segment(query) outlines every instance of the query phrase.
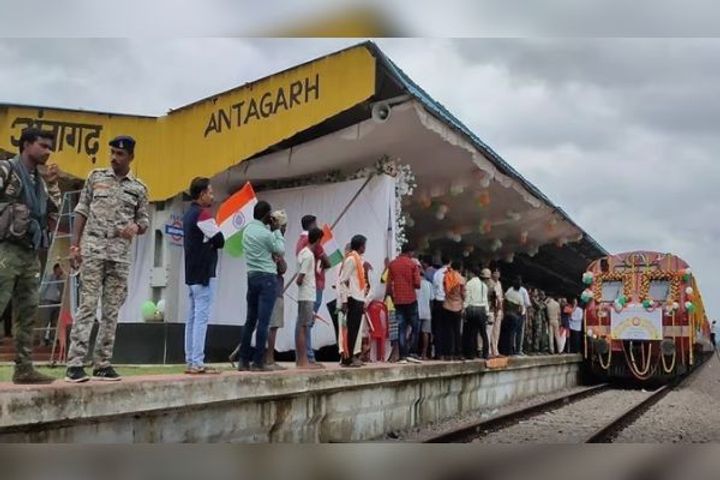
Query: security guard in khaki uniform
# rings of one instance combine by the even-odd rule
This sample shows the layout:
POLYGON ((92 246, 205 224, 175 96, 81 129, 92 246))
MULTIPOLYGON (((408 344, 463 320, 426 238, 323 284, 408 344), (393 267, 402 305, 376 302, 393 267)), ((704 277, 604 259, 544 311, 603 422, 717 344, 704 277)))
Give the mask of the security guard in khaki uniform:
POLYGON ((126 299, 132 240, 136 235, 145 233, 149 225, 147 187, 130 173, 130 164, 134 157, 135 140, 127 136, 121 136, 111 140, 111 168, 94 170, 89 174, 77 205, 71 250, 71 260, 76 267, 81 266, 81 280, 80 303, 76 321, 72 328, 65 380, 69 382, 83 382, 90 379, 82 367, 88 351, 89 339, 100 300, 102 313, 93 355, 93 380, 117 381, 121 378, 111 365, 119 309, 126 299))
POLYGON ((52 133, 35 128, 27 128, 20 134, 20 154, 11 160, 0 161, 0 311, 4 311, 11 298, 17 315, 17 322, 15 334, 16 354, 13 382, 19 384, 51 383, 53 378, 39 373, 33 368, 31 357, 33 327, 39 301, 39 289, 41 280, 39 250, 48 248, 48 220, 56 220, 62 196, 57 182, 58 176, 58 165, 50 164, 43 177, 38 168, 47 164, 55 137, 52 133))

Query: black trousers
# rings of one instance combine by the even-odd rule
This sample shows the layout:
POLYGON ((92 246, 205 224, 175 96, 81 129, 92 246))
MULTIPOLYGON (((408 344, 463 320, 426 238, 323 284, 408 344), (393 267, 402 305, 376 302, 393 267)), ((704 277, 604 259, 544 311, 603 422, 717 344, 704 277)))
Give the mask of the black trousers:
POLYGON ((507 356, 516 354, 516 332, 520 323, 519 314, 511 312, 505 312, 501 326, 499 346, 499 353, 507 356))
POLYGON ((431 333, 432 337, 431 342, 431 357, 437 357, 441 355, 440 351, 441 349, 440 343, 441 333, 439 333, 444 320, 443 314, 444 314, 443 302, 435 300, 432 301, 431 322, 431 333))
POLYGON ((452 357, 461 355, 462 342, 461 333, 461 312, 454 312, 443 308, 442 320, 440 323, 438 332, 439 340, 439 349, 438 354, 442 356, 452 357))
POLYGON ((465 358, 477 358, 478 354, 478 332, 482 337, 483 346, 482 351, 482 357, 487 359, 489 355, 489 341, 487 333, 487 316, 486 309, 482 307, 469 307, 466 311, 466 320, 462 334, 463 342, 463 354, 465 358))
POLYGON ((348 300, 347 322, 348 336, 348 348, 349 350, 347 358, 342 360, 345 364, 351 363, 355 346, 364 312, 364 302, 358 301, 350 297, 348 300))
POLYGON ((570 330, 570 353, 582 353, 582 332, 580 331, 570 330))

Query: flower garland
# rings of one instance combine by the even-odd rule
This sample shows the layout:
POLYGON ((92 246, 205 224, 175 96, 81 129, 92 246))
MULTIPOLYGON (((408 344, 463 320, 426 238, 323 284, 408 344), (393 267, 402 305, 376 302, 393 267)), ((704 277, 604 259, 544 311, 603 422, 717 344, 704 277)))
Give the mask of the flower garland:
POLYGON ((652 303, 653 299, 649 295, 650 283, 654 280, 665 280, 669 281, 669 292, 667 300, 669 302, 673 302, 679 298, 680 282, 680 276, 673 272, 660 270, 661 271, 652 271, 644 273, 641 277, 638 293, 641 300, 650 300, 652 303))
POLYGON ((409 215, 403 213, 403 199, 412 195, 417 186, 415 177, 410 166, 406 164, 398 164, 394 162, 388 162, 394 166, 395 175, 388 173, 387 174, 395 177, 395 217, 396 221, 395 230, 395 235, 397 254, 401 246, 408 242, 405 229, 413 223, 409 215))
POLYGON ((623 281, 623 292, 624 296, 629 297, 632 295, 632 277, 630 273, 607 272, 596 276, 593 286, 593 293, 595 301, 599 302, 602 301, 602 284, 606 281, 623 281))

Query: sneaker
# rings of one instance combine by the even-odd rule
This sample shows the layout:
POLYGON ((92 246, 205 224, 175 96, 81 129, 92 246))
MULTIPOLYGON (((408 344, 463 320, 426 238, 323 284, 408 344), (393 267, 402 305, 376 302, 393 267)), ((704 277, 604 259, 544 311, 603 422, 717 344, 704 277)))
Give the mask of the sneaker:
MULTIPOLYGON (((234 367, 235 369, 235 362, 238 361, 239 353, 239 347, 238 347, 229 355, 228 359, 233 369, 234 367)), ((238 362, 241 363, 243 362, 238 362)))
POLYGON ((250 367, 249 363, 248 363, 241 361, 238 364, 237 370, 240 371, 250 371, 251 368, 250 367))
POLYGON ((365 364, 363 362, 356 357, 352 359, 350 366, 353 367, 361 367, 365 364))
POLYGON ((24 365, 20 366, 16 366, 14 372, 12 380, 13 384, 22 384, 26 385, 37 384, 50 384, 56 379, 54 378, 43 374, 34 369, 32 365, 24 365))
POLYGON ((107 366, 109 367, 96 368, 93 370, 92 377, 93 380, 106 381, 121 381, 121 376, 116 372, 112 366, 107 366))
POLYGON ((202 366, 195 368, 197 369, 197 373, 201 374, 216 375, 221 373, 220 371, 210 366, 204 365, 206 366, 202 366))
POLYGON ((402 364, 406 364, 408 363, 408 359, 404 358, 399 360, 395 363, 402 364))
POLYGON ((81 383, 90 380, 90 378, 85 372, 83 367, 68 367, 66 371, 65 381, 72 383, 81 383))

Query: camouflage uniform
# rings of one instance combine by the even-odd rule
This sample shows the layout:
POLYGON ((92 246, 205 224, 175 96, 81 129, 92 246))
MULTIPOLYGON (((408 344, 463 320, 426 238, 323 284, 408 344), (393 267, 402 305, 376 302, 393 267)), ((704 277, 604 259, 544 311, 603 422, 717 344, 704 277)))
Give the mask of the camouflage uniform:
POLYGON ((534 328, 534 320, 535 314, 533 306, 527 307, 526 312, 525 320, 523 326, 523 352, 527 353, 536 352, 533 348, 534 328))
MULTIPOLYGON (((15 339, 16 349, 16 372, 21 368, 31 368, 32 331, 39 301, 39 289, 41 278, 39 257, 30 240, 26 242, 16 242, 8 240, 0 240, 0 312, 4 311, 12 297, 14 313, 12 317, 16 319, 15 339)), ((4 160, 0 162, 0 208, 7 204, 24 202, 22 191, 23 185, 20 177, 8 161, 4 160)), ((61 193, 57 182, 48 184, 36 173, 30 175, 35 182, 39 181, 44 184, 48 199, 47 204, 48 217, 56 220, 61 200, 61 193)))
POLYGON ((531 299, 533 306, 534 313, 533 318, 533 335, 532 342, 533 351, 538 352, 549 353, 549 325, 543 298, 536 296, 531 299))
POLYGON ((81 244, 82 265, 81 274, 80 304, 76 321, 71 332, 71 344, 68 355, 67 367, 82 367, 87 354, 90 335, 100 299, 102 318, 101 318, 93 356, 94 368, 109 367, 114 345, 118 313, 127 296, 127 279, 129 271, 132 241, 121 237, 118 232, 133 222, 142 228, 149 227, 147 187, 130 173, 126 177, 118 178, 112 168, 92 170, 85 183, 75 213, 83 216, 87 219, 81 244))

